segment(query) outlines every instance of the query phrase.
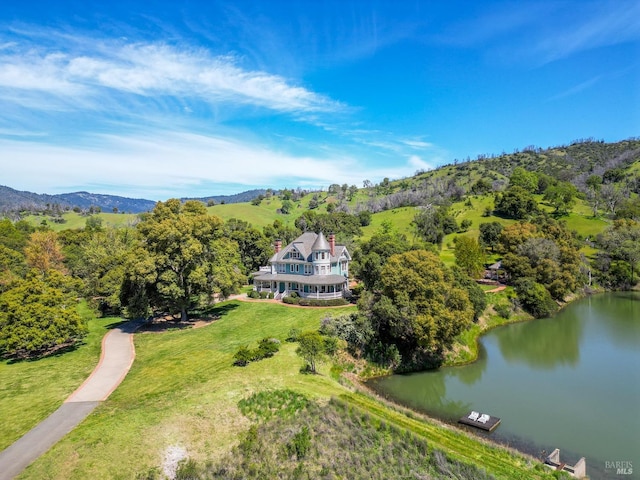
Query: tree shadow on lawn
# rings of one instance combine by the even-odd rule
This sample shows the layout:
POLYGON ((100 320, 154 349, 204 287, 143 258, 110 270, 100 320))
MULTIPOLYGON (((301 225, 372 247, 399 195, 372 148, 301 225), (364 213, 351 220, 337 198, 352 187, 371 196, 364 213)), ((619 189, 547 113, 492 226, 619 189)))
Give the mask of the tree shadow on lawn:
POLYGON ((182 321, 179 314, 162 314, 154 316, 148 321, 140 326, 137 331, 143 333, 160 333, 172 330, 180 330, 204 327, 218 320, 224 315, 238 307, 238 305, 233 303, 228 303, 224 305, 218 305, 199 310, 194 310, 187 321, 182 321))

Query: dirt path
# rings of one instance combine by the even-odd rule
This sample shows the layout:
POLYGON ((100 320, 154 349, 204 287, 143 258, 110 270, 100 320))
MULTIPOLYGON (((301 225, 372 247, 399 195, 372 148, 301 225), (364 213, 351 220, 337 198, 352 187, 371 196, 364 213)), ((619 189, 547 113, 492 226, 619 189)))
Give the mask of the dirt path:
POLYGON ((103 338, 101 358, 96 368, 81 386, 67 398, 61 407, 6 449, 0 453, 0 480, 9 480, 14 478, 79 424, 103 401, 113 392, 126 376, 135 358, 135 351, 133 343, 133 333, 143 322, 131 321, 116 327, 103 338))

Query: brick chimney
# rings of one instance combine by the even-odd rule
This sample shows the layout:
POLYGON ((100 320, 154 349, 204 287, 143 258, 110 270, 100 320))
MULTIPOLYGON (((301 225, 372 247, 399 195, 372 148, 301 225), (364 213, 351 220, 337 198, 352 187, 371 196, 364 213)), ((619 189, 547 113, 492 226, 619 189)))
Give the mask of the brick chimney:
POLYGON ((328 237, 328 239, 330 247, 330 252, 331 256, 335 256, 335 235, 332 233, 330 233, 328 237))
POLYGON ((275 242, 274 246, 275 248, 275 253, 279 253, 281 251, 282 243, 280 239, 277 239, 275 242))

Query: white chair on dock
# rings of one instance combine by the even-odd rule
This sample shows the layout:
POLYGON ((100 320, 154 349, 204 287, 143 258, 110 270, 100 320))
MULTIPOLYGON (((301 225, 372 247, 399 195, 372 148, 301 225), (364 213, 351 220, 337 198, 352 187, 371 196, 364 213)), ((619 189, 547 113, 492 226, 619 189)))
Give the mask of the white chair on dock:
POLYGON ((468 418, 473 421, 477 421, 479 416, 480 416, 480 413, 475 411, 473 411, 469 414, 468 418))
POLYGON ((482 414, 478 419, 477 421, 484 424, 490 419, 490 415, 486 414, 482 414))

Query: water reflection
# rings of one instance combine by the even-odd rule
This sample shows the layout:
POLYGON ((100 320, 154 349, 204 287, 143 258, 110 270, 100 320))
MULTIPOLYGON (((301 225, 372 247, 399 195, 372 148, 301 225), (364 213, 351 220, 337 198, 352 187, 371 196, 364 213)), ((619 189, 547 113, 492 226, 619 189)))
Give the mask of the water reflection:
POLYGON ((508 326, 497 330, 495 334, 502 356, 510 362, 521 362, 530 367, 543 370, 550 370, 563 365, 575 367, 580 361, 580 344, 583 336, 584 322, 580 321, 579 314, 573 313, 565 315, 562 321, 552 318, 529 322, 525 324, 508 326))
POLYGON ((637 292, 619 292, 621 293, 603 295, 603 298, 590 304, 593 314, 597 317, 603 318, 604 320, 601 325, 608 336, 618 347, 635 349, 640 342, 640 294, 637 292))
POLYGON ((506 326, 489 332, 481 341, 478 361, 465 367, 445 368, 432 372, 378 379, 372 387, 396 401, 448 421, 455 421, 471 409, 502 417, 502 425, 489 437, 538 456, 542 450, 562 449, 564 461, 574 463, 581 456, 586 456, 588 472, 592 479, 607 478, 603 468, 605 460, 625 459, 640 464, 640 351, 640 293, 599 295, 571 304, 553 318, 506 326))

